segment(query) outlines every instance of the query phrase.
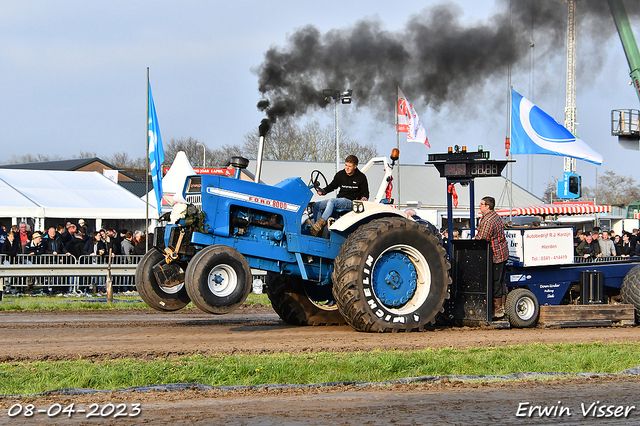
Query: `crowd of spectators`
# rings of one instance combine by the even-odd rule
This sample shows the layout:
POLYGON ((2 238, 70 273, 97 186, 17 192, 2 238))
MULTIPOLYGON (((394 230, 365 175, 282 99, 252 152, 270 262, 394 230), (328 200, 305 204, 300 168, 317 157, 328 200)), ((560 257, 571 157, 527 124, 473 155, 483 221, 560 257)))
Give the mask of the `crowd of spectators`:
MULTIPOLYGON (((147 249, 146 238, 146 233, 138 230, 132 231, 125 229, 118 230, 109 228, 88 233, 83 220, 79 220, 77 224, 70 222, 49 227, 45 234, 38 231, 32 232, 28 224, 24 222, 14 225, 8 230, 0 222, 0 242, 1 252, 5 263, 14 263, 18 255, 36 256, 45 255, 51 255, 61 257, 74 257, 74 261, 82 256, 87 260, 99 257, 108 260, 108 256, 127 255, 144 255, 147 249)), ((131 286, 126 290, 132 290, 131 286)), ((33 263, 29 261, 25 263, 33 263)))
MULTIPOLYGON (((10 258, 14 257, 19 254, 32 255, 50 254, 55 255, 63 255, 79 257, 83 255, 93 256, 124 255, 142 255, 146 253, 146 234, 141 231, 130 231, 126 229, 117 230, 110 228, 88 233, 86 226, 80 226, 68 221, 66 225, 60 224, 55 227, 49 227, 44 235, 40 231, 32 232, 28 224, 22 222, 18 225, 14 225, 8 230, 0 223, 0 244, 3 254, 10 258)), ((81 220, 78 224, 84 224, 81 220)))
POLYGON ((594 227, 592 231, 577 231, 574 240, 575 256, 587 259, 596 259, 606 257, 613 257, 618 256, 623 257, 640 256, 640 239, 639 230, 634 228, 632 232, 623 231, 621 236, 612 231, 601 230, 599 227, 594 227))

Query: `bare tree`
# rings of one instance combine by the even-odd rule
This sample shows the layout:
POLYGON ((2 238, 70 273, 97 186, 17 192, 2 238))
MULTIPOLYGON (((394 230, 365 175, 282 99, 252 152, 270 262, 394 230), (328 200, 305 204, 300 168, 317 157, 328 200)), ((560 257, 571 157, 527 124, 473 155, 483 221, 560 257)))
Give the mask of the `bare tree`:
POLYGON ((80 151, 79 154, 74 154, 71 158, 75 159, 78 158, 92 158, 97 157, 97 153, 94 151, 80 151))
POLYGON ((600 202, 597 198, 594 187, 582 187, 581 190, 581 196, 580 198, 584 200, 588 200, 593 201, 595 198, 598 203, 600 202))
MULTIPOLYGON (((305 147, 301 143, 300 129, 294 123, 292 119, 282 119, 273 124, 265 138, 264 147, 263 158, 273 160, 287 160, 300 159, 305 152, 305 147)), ((259 142, 259 134, 257 128, 253 131, 246 134, 243 149, 251 158, 257 158, 259 142)))
MULTIPOLYGON (((273 125, 265 138, 264 158, 274 160, 323 161, 335 161, 336 150, 335 143, 335 131, 333 125, 321 126, 318 121, 312 121, 305 124, 301 127, 292 119, 281 119, 273 125)), ((340 132, 340 153, 345 157, 350 154, 356 155, 362 163, 378 155, 378 151, 373 144, 363 145, 348 136, 344 132, 340 132)), ((258 129, 246 134, 243 149, 244 153, 253 158, 257 157, 259 138, 258 129)))
POLYGON ((214 167, 220 167, 224 166, 228 164, 231 157, 238 156, 246 156, 242 149, 239 145, 232 145, 226 144, 219 148, 212 151, 207 151, 208 159, 210 156, 210 160, 207 160, 208 165, 214 167))
POLYGON ((598 177, 597 182, 597 188, 593 188, 587 187, 583 188, 583 196, 596 199, 598 204, 619 205, 626 205, 631 202, 640 200, 640 186, 637 185, 635 179, 631 176, 623 176, 619 175, 613 171, 607 169, 603 175, 598 177))
MULTIPOLYGON (((33 163, 37 162, 58 161, 64 160, 68 159, 69 157, 64 158, 57 154, 53 155, 45 155, 40 153, 36 155, 31 154, 27 154, 19 156, 14 155, 8 160, 7 164, 12 164, 33 163)), ((90 152, 80 151, 79 154, 75 154, 69 158, 72 159, 85 158, 92 158, 97 156, 96 152, 90 152)))
POLYGON ((557 191, 557 181, 555 177, 554 178, 553 176, 551 181, 547 182, 543 195, 543 201, 550 204, 553 202, 553 198, 556 197, 557 191))
POLYGON ((202 158, 203 154, 202 147, 198 145, 200 142, 192 137, 182 138, 173 138, 167 143, 164 144, 164 148, 165 160, 164 165, 171 165, 179 151, 184 151, 192 166, 202 166, 202 158))
POLYGON ((186 138, 172 139, 164 145, 165 159, 164 165, 172 165, 176 155, 180 151, 184 151, 189 161, 193 167, 201 167, 203 164, 203 149, 204 153, 205 167, 220 167, 225 165, 231 156, 242 155, 242 149, 238 146, 224 145, 220 148, 215 150, 211 150, 203 143, 191 137, 186 138))
MULTIPOLYGON (((171 139, 165 146, 165 159, 164 166, 170 166, 173 162, 178 151, 185 151, 190 163, 193 167, 202 167, 202 158, 204 144, 192 138, 171 139)), ((205 145, 204 150, 206 163, 206 167, 221 167, 227 164, 231 156, 243 155, 239 146, 223 145, 220 149, 211 150, 205 145)), ((115 167, 120 170, 146 169, 148 165, 146 157, 132 158, 126 151, 114 153, 111 157, 106 157, 106 161, 115 167)))
POLYGON ((134 169, 145 169, 147 166, 147 160, 143 157, 133 158, 125 151, 113 153, 111 157, 106 157, 105 160, 112 165, 117 169, 121 170, 134 169))
POLYGON ((35 155, 31 154, 26 154, 19 156, 14 155, 8 160, 7 164, 12 164, 33 163, 40 162, 53 161, 64 160, 59 155, 55 155, 51 156, 46 155, 40 154, 35 155))
POLYGON ((345 159, 347 155, 352 154, 357 156, 359 160, 363 165, 372 158, 379 156, 378 151, 374 144, 370 143, 365 145, 362 145, 356 141, 348 139, 343 143, 341 139, 340 146, 340 152, 345 159))
POLYGON ((318 121, 315 121, 306 123, 301 130, 300 137, 306 142, 307 148, 306 152, 309 157, 308 160, 313 161, 331 161, 331 159, 335 159, 335 145, 329 142, 335 139, 335 132, 328 126, 321 128, 318 121))

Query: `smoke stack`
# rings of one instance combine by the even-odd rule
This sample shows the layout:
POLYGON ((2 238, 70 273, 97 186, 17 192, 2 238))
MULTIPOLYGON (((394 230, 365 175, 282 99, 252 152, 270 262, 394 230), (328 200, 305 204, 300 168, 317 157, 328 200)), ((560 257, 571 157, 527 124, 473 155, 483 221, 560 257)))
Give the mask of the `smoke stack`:
MULTIPOLYGON (((259 134, 260 134, 258 150, 256 170, 254 182, 259 184, 260 179, 262 163, 263 158, 264 142, 264 138, 266 134, 270 128, 270 120, 265 118, 261 122, 259 126, 259 134)), ((260 106, 260 102, 258 105, 260 106)))

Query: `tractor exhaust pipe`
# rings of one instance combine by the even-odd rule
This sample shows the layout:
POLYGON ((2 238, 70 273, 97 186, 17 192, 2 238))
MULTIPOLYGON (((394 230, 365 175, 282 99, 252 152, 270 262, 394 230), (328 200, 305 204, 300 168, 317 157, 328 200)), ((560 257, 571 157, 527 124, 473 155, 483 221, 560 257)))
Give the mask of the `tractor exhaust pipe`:
POLYGON ((261 174, 264 146, 264 138, 266 134, 270 128, 270 124, 269 120, 265 118, 261 122, 259 126, 259 134, 260 134, 257 158, 256 170, 254 182, 259 184, 261 174))
POLYGON ((260 179, 262 164, 263 153, 264 147, 264 136, 261 135, 259 139, 258 153, 257 157, 257 161, 255 177, 254 181, 255 183, 259 183, 260 179))

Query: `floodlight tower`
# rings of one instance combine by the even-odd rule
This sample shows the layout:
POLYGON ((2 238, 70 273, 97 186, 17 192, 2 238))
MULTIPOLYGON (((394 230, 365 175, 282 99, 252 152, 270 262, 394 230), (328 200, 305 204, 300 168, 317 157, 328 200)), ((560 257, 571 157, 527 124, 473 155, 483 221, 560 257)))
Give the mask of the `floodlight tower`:
MULTIPOLYGON (((567 34, 567 58, 566 81, 566 96, 565 119, 564 127, 575 135, 576 133, 576 121, 577 117, 576 100, 576 50, 577 45, 576 40, 576 10, 577 0, 566 0, 568 7, 567 34)), ((576 172, 576 158, 564 157, 564 172, 576 172)))
MULTIPOLYGON (((576 38, 577 29, 576 20, 576 7, 578 0, 565 0, 568 5, 567 34, 567 59, 566 82, 565 128, 575 135, 577 122, 576 95, 576 51, 577 53, 576 38)), ((576 158, 564 157, 564 162, 563 181, 557 180, 557 197, 563 199, 574 199, 581 197, 581 178, 576 172, 576 158)))

